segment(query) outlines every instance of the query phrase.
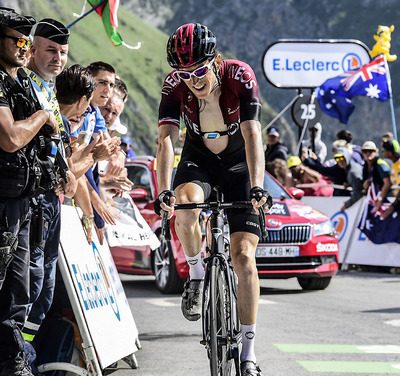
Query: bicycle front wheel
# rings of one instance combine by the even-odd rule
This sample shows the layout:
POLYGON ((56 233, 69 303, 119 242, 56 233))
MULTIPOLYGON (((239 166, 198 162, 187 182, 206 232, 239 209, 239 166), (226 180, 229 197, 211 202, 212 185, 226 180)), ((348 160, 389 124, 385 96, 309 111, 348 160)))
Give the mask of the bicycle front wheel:
POLYGON ((233 368, 233 360, 231 354, 231 341, 230 318, 231 312, 230 295, 226 273, 221 267, 219 260, 215 258, 209 272, 209 277, 205 281, 204 292, 203 315, 203 330, 210 364, 211 376, 230 376, 233 368))

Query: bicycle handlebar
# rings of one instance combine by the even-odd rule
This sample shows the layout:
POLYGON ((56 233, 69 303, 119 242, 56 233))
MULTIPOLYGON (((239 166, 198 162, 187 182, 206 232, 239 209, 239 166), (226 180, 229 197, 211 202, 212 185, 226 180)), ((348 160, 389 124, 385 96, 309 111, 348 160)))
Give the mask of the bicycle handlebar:
MULTIPOLYGON (((202 210, 219 209, 217 210, 236 208, 247 208, 252 207, 251 201, 222 202, 214 201, 209 202, 197 203, 176 204, 174 207, 175 210, 204 209, 202 210)), ((170 220, 166 217, 168 217, 168 213, 164 211, 162 218, 161 235, 165 240, 171 240, 170 227, 170 220)), ((266 228, 265 213, 263 207, 259 207, 259 217, 261 233, 262 238, 266 238, 268 235, 266 228)))

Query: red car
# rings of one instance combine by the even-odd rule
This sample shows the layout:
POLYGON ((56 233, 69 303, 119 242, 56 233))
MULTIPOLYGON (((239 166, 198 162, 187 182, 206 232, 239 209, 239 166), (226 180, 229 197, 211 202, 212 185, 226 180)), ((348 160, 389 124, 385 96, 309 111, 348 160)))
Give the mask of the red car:
MULTIPOLYGON (((329 284, 332 276, 338 272, 338 240, 333 226, 328 217, 295 198, 301 198, 303 191, 296 189, 291 189, 291 193, 281 186, 270 174, 265 172, 264 186, 274 198, 274 205, 265 217, 269 235, 266 239, 260 240, 256 254, 258 272, 260 278, 285 278, 296 277, 304 290, 316 290, 325 289, 329 284)), ((182 247, 174 230, 174 217, 171 223, 172 240, 168 242, 161 240, 161 246, 153 252, 149 247, 112 247, 111 252, 119 272, 132 274, 154 274, 158 289, 164 293, 169 293, 181 291, 184 281, 188 276, 188 268, 182 247)), ((143 157, 135 160, 127 161, 128 177, 134 184, 134 188, 130 194, 144 218, 158 237, 160 233, 161 219, 153 212, 153 201, 159 194, 156 180, 155 161, 153 157, 143 157)))

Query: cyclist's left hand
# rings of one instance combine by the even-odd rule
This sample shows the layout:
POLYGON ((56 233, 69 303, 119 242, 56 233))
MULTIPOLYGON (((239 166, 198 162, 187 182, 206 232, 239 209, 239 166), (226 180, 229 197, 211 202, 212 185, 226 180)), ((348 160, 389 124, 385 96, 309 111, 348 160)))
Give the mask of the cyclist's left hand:
POLYGON ((263 206, 266 213, 273 205, 273 200, 271 195, 267 191, 260 187, 256 186, 250 189, 250 196, 249 194, 254 209, 258 209, 259 207, 263 206))

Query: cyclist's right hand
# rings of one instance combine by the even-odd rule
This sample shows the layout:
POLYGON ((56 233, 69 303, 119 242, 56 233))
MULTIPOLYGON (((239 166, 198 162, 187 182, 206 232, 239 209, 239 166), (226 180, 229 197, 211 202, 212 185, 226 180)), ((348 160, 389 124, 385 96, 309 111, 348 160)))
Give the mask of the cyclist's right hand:
POLYGON ((165 190, 160 193, 158 197, 154 202, 153 204, 155 213, 161 216, 161 210, 168 212, 168 218, 169 220, 172 216, 174 212, 174 208, 173 207, 176 201, 175 194, 172 190, 165 190))

